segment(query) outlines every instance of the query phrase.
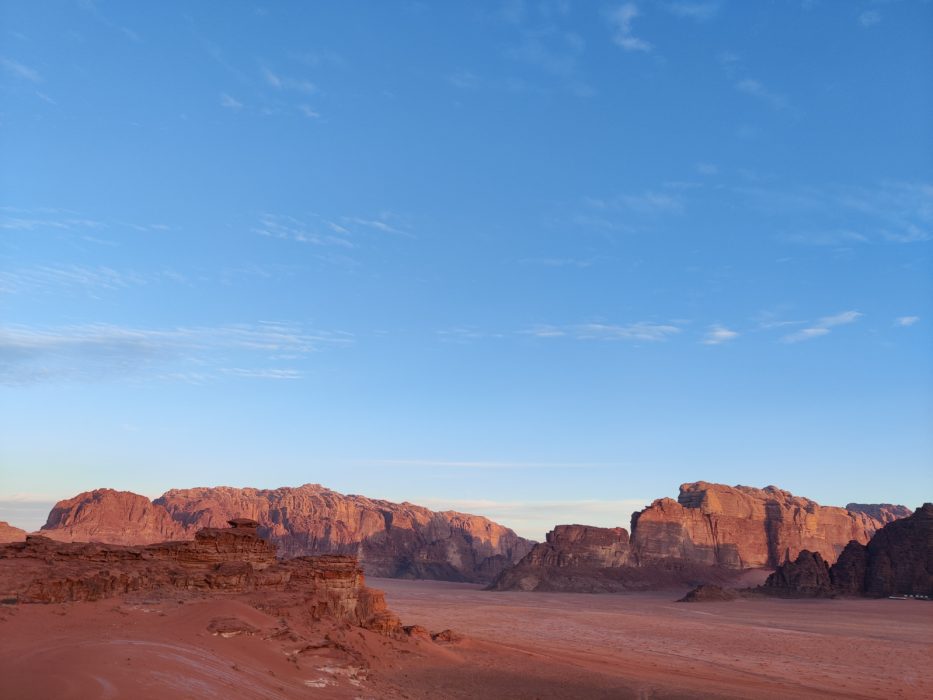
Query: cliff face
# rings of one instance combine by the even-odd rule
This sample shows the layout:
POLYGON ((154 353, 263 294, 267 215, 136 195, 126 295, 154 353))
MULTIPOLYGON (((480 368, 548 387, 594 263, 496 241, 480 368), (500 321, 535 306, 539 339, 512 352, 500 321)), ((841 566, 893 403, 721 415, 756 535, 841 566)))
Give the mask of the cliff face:
POLYGON ((304 557, 285 561, 276 560, 275 546, 258 537, 255 522, 239 520, 230 528, 206 528, 197 532, 194 540, 167 542, 137 547, 101 544, 57 542, 43 536, 30 536, 23 542, 0 546, 0 591, 4 598, 23 603, 52 603, 97 600, 138 591, 221 591, 226 593, 275 592, 292 593, 314 619, 329 619, 392 634, 400 629, 397 618, 387 610, 382 593, 365 587, 363 575, 354 558, 345 556, 304 557))
MULTIPOLYGON (((80 494, 70 499, 58 502, 51 510, 46 523, 40 530, 43 535, 52 539, 63 541, 101 542, 111 544, 147 544, 172 540, 193 538, 196 530, 174 521, 164 508, 154 505, 148 498, 134 493, 109 489, 99 489, 80 494)), ((215 523, 219 526, 225 524, 224 520, 215 523)))
POLYGON ((676 559, 737 569, 760 567, 774 567, 797 556, 803 549, 820 553, 825 560, 833 562, 851 539, 864 544, 884 523, 863 512, 854 512, 838 507, 824 506, 772 486, 763 489, 696 482, 681 486, 678 500, 660 499, 633 517, 633 548, 640 563, 656 560, 676 559))
MULTIPOLYGON (((798 560, 799 572, 788 568, 785 575, 799 581, 812 579, 814 588, 829 586, 828 566, 851 540, 861 547, 884 523, 865 512, 853 512, 837 507, 825 507, 772 486, 762 489, 697 482, 681 486, 678 500, 662 498, 632 517, 633 537, 621 528, 607 529, 578 525, 558 526, 516 566, 502 573, 490 587, 499 590, 555 590, 589 592, 635 590, 685 585, 738 583, 744 570, 772 568, 786 561, 794 561, 803 552, 818 554, 818 561, 798 560)), ((882 505, 862 507, 894 518, 902 507, 882 505)))
POLYGON ((0 543, 24 541, 27 533, 23 530, 15 527, 4 521, 0 521, 0 543))
POLYGON ((343 495, 317 485, 269 490, 224 487, 171 490, 152 502, 135 494, 105 490, 86 493, 56 505, 41 532, 56 539, 131 544, 190 538, 200 528, 216 527, 239 515, 259 521, 261 535, 272 541, 281 557, 340 553, 357 557, 368 575, 465 581, 489 581, 528 552, 533 543, 517 536, 514 532, 483 517, 451 512, 436 512, 408 503, 400 504, 353 495, 343 495))
POLYGON ((802 552, 795 563, 785 563, 770 576, 762 590, 767 593, 811 596, 839 594, 880 596, 893 595, 920 595, 933 596, 933 504, 927 503, 908 517, 890 522, 877 532, 866 546, 854 541, 849 543, 834 565, 828 568, 818 555, 810 552, 802 552), (801 560, 815 560, 821 561, 819 585, 814 577, 797 575, 801 560), (822 576, 822 569, 828 578, 822 576))

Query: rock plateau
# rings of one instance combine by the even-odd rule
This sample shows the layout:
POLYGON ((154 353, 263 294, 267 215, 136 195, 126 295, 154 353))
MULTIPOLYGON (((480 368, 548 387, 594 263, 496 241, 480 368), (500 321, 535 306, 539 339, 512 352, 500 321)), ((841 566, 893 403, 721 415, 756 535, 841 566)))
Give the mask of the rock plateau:
POLYGON ((449 511, 437 512, 409 503, 400 504, 353 495, 343 495, 318 485, 308 484, 300 487, 269 490, 224 487, 171 490, 153 502, 134 493, 99 489, 56 504, 40 534, 62 541, 89 541, 129 545, 146 544, 171 539, 190 539, 201 528, 217 527, 240 515, 257 520, 260 534, 274 544, 280 556, 339 554, 357 557, 366 573, 373 576, 487 582, 522 558, 534 544, 486 518, 449 511))
POLYGON ((832 563, 851 540, 864 545, 888 520, 875 519, 870 512, 891 520, 906 510, 899 506, 864 504, 858 512, 823 505, 772 486, 761 489, 743 486, 729 486, 700 482, 681 485, 678 499, 661 498, 632 517, 632 536, 623 528, 606 529, 580 525, 558 526, 512 569, 504 571, 490 587, 497 590, 543 590, 593 592, 628 590, 702 584, 739 584, 749 569, 766 570, 795 559, 804 550, 819 554, 821 559, 832 563))
POLYGON ((26 531, 19 528, 15 527, 4 521, 0 521, 0 543, 24 541, 26 536, 26 531))

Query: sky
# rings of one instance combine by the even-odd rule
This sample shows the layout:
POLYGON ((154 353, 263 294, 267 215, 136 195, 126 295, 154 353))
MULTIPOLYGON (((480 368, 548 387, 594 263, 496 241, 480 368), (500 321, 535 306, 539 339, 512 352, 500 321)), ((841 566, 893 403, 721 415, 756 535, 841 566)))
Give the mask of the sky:
POLYGON ((822 503, 893 502, 915 507, 933 497, 933 6, 923 1, 414 2, 124 2, 1 0, 0 28, 0 519, 34 530, 56 500, 104 486, 156 497, 169 488, 222 485, 270 488, 317 482, 339 491, 483 514, 538 540, 558 522, 628 526, 630 513, 692 481, 780 487, 822 503))

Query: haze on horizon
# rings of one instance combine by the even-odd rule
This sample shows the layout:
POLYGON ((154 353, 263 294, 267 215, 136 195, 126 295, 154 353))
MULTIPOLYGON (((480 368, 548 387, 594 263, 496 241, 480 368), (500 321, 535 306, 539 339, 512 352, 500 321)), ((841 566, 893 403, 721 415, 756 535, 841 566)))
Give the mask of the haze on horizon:
POLYGON ((933 495, 933 95, 930 2, 580 2, 140 3, 2 0, 0 21, 0 520, 38 528, 53 501, 105 486, 156 496, 170 488, 216 485, 272 487, 316 482, 342 492, 483 514, 535 539, 560 521, 627 526, 630 512, 692 480, 781 487, 823 503, 890 502, 915 507, 933 495))

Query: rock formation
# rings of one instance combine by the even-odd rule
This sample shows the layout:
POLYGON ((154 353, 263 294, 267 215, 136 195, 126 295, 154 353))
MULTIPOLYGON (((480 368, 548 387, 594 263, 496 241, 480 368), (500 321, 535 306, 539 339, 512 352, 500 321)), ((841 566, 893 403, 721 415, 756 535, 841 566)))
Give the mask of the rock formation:
POLYGON ((833 562, 851 539, 865 544, 884 523, 863 512, 853 512, 842 508, 820 505, 809 499, 795 496, 774 486, 761 489, 743 486, 732 487, 704 482, 681 485, 678 500, 660 499, 632 517, 633 548, 640 563, 662 559, 681 559, 699 563, 737 569, 777 566, 794 558, 804 549, 821 554, 827 561, 833 562))
POLYGON ((0 521, 0 543, 24 541, 27 533, 23 530, 15 527, 4 521, 0 521))
POLYGON ((315 619, 330 619, 388 634, 400 630, 399 620, 386 608, 383 593, 365 587, 363 574, 353 557, 336 555, 277 560, 274 546, 257 535, 257 523, 243 518, 231 522, 231 528, 204 528, 197 532, 194 539, 136 546, 57 542, 44 536, 30 535, 25 541, 0 546, 0 598, 9 603, 52 603, 99 600, 137 591, 192 591, 236 593, 262 592, 267 603, 274 592, 285 592, 300 600, 303 609, 315 619))
POLYGON ((41 531, 45 536, 68 541, 94 541, 118 544, 144 544, 166 540, 191 538, 199 528, 215 527, 243 514, 259 522, 259 533, 273 542, 280 556, 345 554, 357 557, 368 575, 377 576, 487 582, 523 557, 534 543, 483 517, 453 512, 436 512, 408 503, 400 504, 353 495, 343 495, 317 485, 309 484, 300 487, 269 490, 223 487, 170 490, 154 502, 136 494, 101 489, 56 504, 41 531))
MULTIPOLYGON (((109 489, 98 489, 58 502, 50 511, 46 524, 41 527, 41 534, 49 538, 64 541, 100 542, 110 544, 137 545, 192 538, 197 530, 174 521, 164 508, 153 504, 148 498, 134 493, 109 489)), ((222 520, 213 525, 221 525, 227 521, 222 520)))
POLYGON ((865 543, 884 523, 867 512, 877 512, 887 518, 896 518, 903 507, 886 505, 862 506, 866 512, 823 506, 808 499, 795 496, 773 486, 762 489, 699 482, 681 485, 678 501, 663 497, 632 517, 632 537, 622 528, 607 529, 577 525, 557 527, 516 566, 503 572, 490 587, 497 590, 537 590, 599 592, 704 584, 739 584, 743 570, 768 569, 797 558, 803 550, 819 553, 822 562, 833 562, 848 542, 865 543))
POLYGON ((867 545, 854 541, 850 542, 832 567, 828 567, 818 553, 801 552, 796 561, 782 565, 770 576, 761 590, 765 593, 778 595, 819 596, 840 594, 877 596, 900 595, 916 595, 933 596, 933 504, 926 503, 909 517, 892 521, 876 532, 867 545))
POLYGON ((734 600, 739 596, 734 590, 724 589, 718 586, 712 585, 700 585, 690 591, 682 598, 676 602, 725 602, 734 600))
POLYGON ((847 511, 864 513, 884 524, 898 519, 907 517, 911 515, 911 510, 905 506, 884 503, 880 504, 872 504, 850 503, 845 506, 847 511))

